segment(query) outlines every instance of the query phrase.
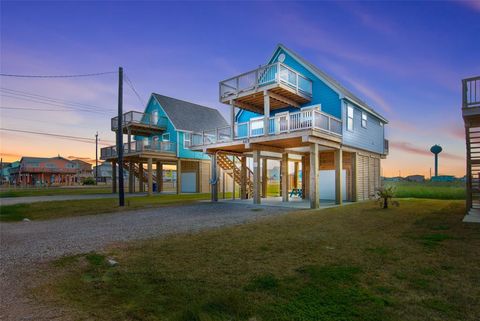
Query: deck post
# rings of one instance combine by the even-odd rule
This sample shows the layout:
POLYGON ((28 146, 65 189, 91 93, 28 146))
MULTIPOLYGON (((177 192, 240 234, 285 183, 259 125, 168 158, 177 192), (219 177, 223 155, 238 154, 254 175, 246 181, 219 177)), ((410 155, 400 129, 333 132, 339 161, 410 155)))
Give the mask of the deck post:
POLYGON ((235 200, 236 185, 236 181, 235 164, 235 158, 233 158, 234 166, 232 169, 232 200, 235 200))
POLYGON ((351 180, 352 188, 351 186, 352 191, 351 200, 355 202, 358 201, 357 194, 357 184, 358 180, 357 178, 358 174, 357 163, 357 154, 356 152, 352 152, 351 155, 352 162, 351 164, 352 168, 351 173, 351 180))
POLYGON ((313 210, 319 208, 320 205, 319 182, 318 178, 319 176, 319 151, 318 144, 312 143, 310 146, 310 158, 309 167, 310 165, 309 184, 310 206, 313 210))
POLYGON ((157 193, 159 193, 163 191, 163 166, 161 162, 157 162, 156 165, 156 175, 157 189, 157 193))
POLYGON ((214 154, 211 154, 211 183, 210 181, 211 187, 211 201, 213 202, 217 202, 218 200, 218 182, 217 161, 217 156, 214 152, 214 154))
POLYGON ((148 196, 152 196, 153 194, 153 170, 152 165, 153 163, 152 158, 148 158, 147 168, 148 172, 148 196))
POLYGON ((129 193, 133 193, 134 191, 134 164, 132 160, 129 161, 128 179, 129 177, 128 184, 128 191, 129 193))
POLYGON ((141 162, 139 162, 139 192, 144 192, 144 172, 143 163, 141 162))
POLYGON ((308 184, 307 185, 308 176, 308 172, 309 170, 307 162, 308 163, 309 158, 304 155, 303 157, 302 155, 302 199, 306 199, 307 197, 308 192, 307 188, 308 184))
POLYGON ((241 173, 240 194, 240 198, 243 199, 247 199, 247 169, 246 156, 241 156, 240 161, 241 159, 241 173))
POLYGON ((343 161, 342 148, 335 150, 334 154, 335 170, 335 198, 336 204, 341 205, 343 201, 342 190, 342 171, 343 173, 342 164, 343 161))
POLYGON ((270 97, 268 91, 264 91, 264 136, 268 136, 269 134, 269 126, 270 108, 270 97))
POLYGON ((299 166, 299 162, 295 161, 294 164, 294 171, 293 184, 293 188, 298 188, 298 182, 299 166))
POLYGON ((283 153, 282 155, 281 170, 281 175, 282 195, 282 202, 288 202, 289 200, 288 187, 289 183, 288 166, 289 162, 288 161, 288 153, 283 153))
POLYGON ((230 99, 230 107, 231 105, 230 111, 231 129, 231 139, 233 142, 234 137, 234 133, 235 119, 235 106, 232 99, 231 101, 230 99))
POLYGON ((179 158, 177 161, 177 166, 176 183, 176 194, 180 194, 181 192, 181 176, 182 170, 181 165, 181 161, 179 158))
POLYGON ((253 170, 254 174, 253 183, 253 203, 256 204, 260 204, 261 202, 261 191, 260 186, 261 182, 260 161, 260 150, 253 150, 253 170))
POLYGON ((262 158, 262 198, 266 198, 267 197, 268 183, 268 178, 267 176, 268 172, 267 165, 268 159, 266 158, 262 158))
POLYGON ((117 170, 116 161, 112 161, 112 193, 117 193, 117 170))

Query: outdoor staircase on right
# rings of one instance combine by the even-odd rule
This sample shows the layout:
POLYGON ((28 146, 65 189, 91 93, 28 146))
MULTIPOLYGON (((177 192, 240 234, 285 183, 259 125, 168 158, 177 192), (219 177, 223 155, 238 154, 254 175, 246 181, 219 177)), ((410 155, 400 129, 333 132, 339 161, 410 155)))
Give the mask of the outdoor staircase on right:
MULTIPOLYGON (((231 156, 224 154, 217 154, 217 163, 223 171, 224 170, 240 187, 241 183, 241 168, 237 166, 235 160, 240 161, 240 159, 236 156, 231 156)), ((253 194, 253 173, 251 169, 247 166, 246 181, 246 190, 247 196, 253 194)))

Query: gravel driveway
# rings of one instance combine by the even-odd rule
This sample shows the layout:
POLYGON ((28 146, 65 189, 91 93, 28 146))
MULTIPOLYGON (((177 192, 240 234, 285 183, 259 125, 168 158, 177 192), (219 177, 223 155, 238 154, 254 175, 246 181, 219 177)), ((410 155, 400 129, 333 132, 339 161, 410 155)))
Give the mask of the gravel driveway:
POLYGON ((241 204, 202 202, 183 206, 172 206, 118 213, 75 217, 45 221, 37 221, 0 224, 0 312, 0 320, 30 320, 64 319, 64 315, 59 315, 54 311, 35 306, 31 301, 22 294, 22 288, 32 284, 27 276, 34 269, 36 264, 69 254, 76 254, 101 249, 114 242, 141 239, 181 232, 187 232, 210 228, 243 223, 262 217, 276 215, 292 211, 292 209, 241 204))
MULTIPOLYGON (((95 199, 113 198, 117 198, 119 194, 112 194, 95 194, 73 195, 58 195, 36 196, 14 197, 0 198, 0 205, 9 205, 30 203, 50 201, 80 200, 95 199)), ((130 194, 126 193, 125 196, 127 198, 132 197, 145 196, 147 193, 140 193, 130 194)))

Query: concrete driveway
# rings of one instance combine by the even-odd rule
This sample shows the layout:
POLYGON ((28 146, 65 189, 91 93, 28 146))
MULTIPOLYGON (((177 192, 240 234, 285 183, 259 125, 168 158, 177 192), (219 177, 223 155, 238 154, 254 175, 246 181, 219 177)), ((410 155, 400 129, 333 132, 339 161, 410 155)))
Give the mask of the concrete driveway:
MULTIPOLYGON (((0 205, 10 205, 32 203, 39 202, 54 201, 77 200, 99 199, 112 198, 117 198, 119 194, 111 194, 96 194, 74 195, 60 195, 38 196, 14 197, 0 198, 0 205)), ((145 196, 147 193, 140 193, 130 194, 126 193, 125 196, 126 198, 132 197, 145 196)))

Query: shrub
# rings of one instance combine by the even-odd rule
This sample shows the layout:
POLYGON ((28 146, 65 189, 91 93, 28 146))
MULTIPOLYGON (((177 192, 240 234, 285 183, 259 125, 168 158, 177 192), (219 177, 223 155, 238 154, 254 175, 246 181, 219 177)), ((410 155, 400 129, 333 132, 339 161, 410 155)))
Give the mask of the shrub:
POLYGON ((96 185, 96 183, 94 179, 92 178, 86 178, 84 179, 82 184, 85 185, 96 185))
POLYGON ((392 186, 388 186, 384 187, 380 187, 378 188, 373 196, 373 198, 382 208, 387 209, 390 205, 399 206, 399 204, 397 201, 393 201, 393 197, 395 196, 395 188, 392 186))

